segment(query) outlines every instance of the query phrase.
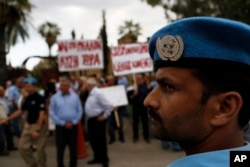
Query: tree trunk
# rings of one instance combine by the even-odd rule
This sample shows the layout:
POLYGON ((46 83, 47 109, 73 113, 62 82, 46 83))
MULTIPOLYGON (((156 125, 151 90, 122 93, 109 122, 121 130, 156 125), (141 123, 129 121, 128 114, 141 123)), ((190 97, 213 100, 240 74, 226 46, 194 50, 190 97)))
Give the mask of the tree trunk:
POLYGON ((0 26, 0 85, 1 85, 5 86, 5 82, 7 78, 7 73, 6 58, 5 43, 5 26, 7 26, 3 23, 1 23, 0 26))

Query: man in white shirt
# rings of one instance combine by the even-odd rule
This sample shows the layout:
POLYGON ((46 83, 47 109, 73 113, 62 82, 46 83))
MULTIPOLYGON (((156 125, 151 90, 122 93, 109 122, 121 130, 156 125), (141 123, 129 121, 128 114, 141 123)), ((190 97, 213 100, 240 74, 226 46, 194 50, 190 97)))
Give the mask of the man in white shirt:
POLYGON ((107 149, 106 134, 106 121, 109 116, 113 110, 114 109, 112 105, 102 94, 97 86, 97 82, 96 79, 91 77, 87 79, 86 89, 89 93, 89 95, 85 104, 85 111, 88 121, 88 135, 91 146, 93 150, 94 156, 93 160, 89 161, 88 164, 92 164, 101 163, 104 167, 108 167, 108 161, 109 161, 107 149))
MULTIPOLYGON (((7 149, 7 151, 14 151, 18 149, 15 147, 14 140, 12 132, 12 128, 10 123, 5 123, 7 124, 2 125, 2 136, 3 136, 1 140, 3 141, 3 144, 0 144, 2 149, 0 149, 1 150, 5 149, 5 146, 7 149), (6 143, 6 146, 5 145, 6 143)), ((7 118, 7 117, 9 114, 9 104, 7 98, 5 96, 5 90, 3 86, 0 86, 0 102, 1 108, 3 112, 3 117, 1 118, 7 118)), ((0 151, 3 155, 7 152, 5 151, 0 151)))

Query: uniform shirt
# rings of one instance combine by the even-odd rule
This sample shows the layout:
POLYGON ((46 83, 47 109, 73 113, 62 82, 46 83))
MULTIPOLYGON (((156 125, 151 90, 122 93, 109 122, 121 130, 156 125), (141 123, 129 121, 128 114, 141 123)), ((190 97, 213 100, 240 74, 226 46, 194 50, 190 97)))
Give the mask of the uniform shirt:
POLYGON ((244 129, 244 137, 245 141, 250 142, 250 121, 244 129))
POLYGON ((23 103, 21 107, 22 110, 28 112, 27 117, 27 121, 29 124, 33 124, 37 122, 39 117, 40 112, 45 110, 45 100, 41 95, 36 92, 32 94, 27 96, 27 97, 23 103))
POLYGON ((106 118, 110 115, 114 108, 113 107, 113 106, 105 97, 100 91, 99 88, 95 87, 94 87, 89 94, 89 95, 87 99, 85 104, 85 108, 86 116, 89 118, 95 117, 100 115, 103 114, 104 114, 105 119, 106 118))
POLYGON ((204 153, 196 154, 184 157, 175 161, 166 167, 229 167, 230 165, 230 151, 249 151, 250 149, 250 144, 248 143, 247 142, 245 146, 229 149, 221 150, 217 151, 213 151, 204 153))
POLYGON ((65 125, 66 122, 70 122, 74 124, 75 125, 78 123, 82 116, 83 112, 80 100, 77 94, 72 92, 67 93, 69 94, 63 94, 62 92, 58 92, 51 97, 50 106, 50 114, 51 118, 56 125, 60 125, 61 126, 65 125))

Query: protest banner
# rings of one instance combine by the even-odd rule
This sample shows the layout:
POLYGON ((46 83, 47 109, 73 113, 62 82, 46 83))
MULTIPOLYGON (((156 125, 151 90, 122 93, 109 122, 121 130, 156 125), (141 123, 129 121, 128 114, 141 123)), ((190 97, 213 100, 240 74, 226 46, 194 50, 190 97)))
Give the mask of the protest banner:
POLYGON ((58 63, 59 71, 63 72, 70 71, 80 70, 89 69, 102 69, 103 67, 103 57, 102 44, 101 40, 67 40, 63 41, 59 41, 58 44, 58 63))
POLYGON ((119 85, 115 86, 105 87, 100 89, 102 93, 111 103, 114 107, 117 107, 127 105, 128 103, 127 95, 125 89, 123 85, 119 85))
POLYGON ((131 74, 143 72, 149 72, 153 71, 153 63, 149 55, 148 50, 148 45, 145 43, 141 44, 132 44, 120 45, 115 47, 111 47, 111 54, 113 66, 113 71, 115 76, 131 74))
MULTIPOLYGON (((122 85, 116 85, 118 86, 113 86, 102 88, 100 89, 103 94, 111 103, 114 107, 116 107, 123 106, 128 104, 127 93, 126 95, 125 87, 122 85)), ((117 111, 115 109, 114 111, 115 119, 117 127, 119 128, 120 126, 120 124, 117 111)))

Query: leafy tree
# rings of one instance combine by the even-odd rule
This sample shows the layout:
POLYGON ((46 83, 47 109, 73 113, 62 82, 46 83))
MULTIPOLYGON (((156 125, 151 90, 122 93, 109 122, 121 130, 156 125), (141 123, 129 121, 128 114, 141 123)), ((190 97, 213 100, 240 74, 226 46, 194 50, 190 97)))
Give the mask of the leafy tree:
POLYGON ((37 77, 35 78, 40 78, 42 69, 47 69, 51 68, 50 65, 51 61, 48 59, 41 59, 41 61, 36 65, 34 67, 32 71, 32 76, 37 77))
POLYGON ((146 3, 153 7, 157 6, 161 6, 163 9, 167 20, 170 21, 186 17, 197 16, 208 16, 221 17, 228 18, 244 22, 249 24, 250 22, 250 0, 140 0, 142 1, 146 1, 146 3), (174 16, 170 14, 175 12, 176 16, 177 17, 172 17, 174 16))
POLYGON ((134 38, 134 42, 137 42, 137 39, 140 34, 141 36, 141 25, 140 27, 139 23, 133 23, 133 21, 131 20, 127 20, 129 21, 125 21, 123 26, 122 24, 119 28, 119 34, 123 36, 125 36, 126 35, 132 37, 130 38, 134 38))
POLYGON ((46 22, 39 27, 39 32, 45 39, 49 49, 49 58, 51 55, 51 50, 52 46, 56 43, 57 39, 57 36, 61 34, 60 32, 60 28, 54 23, 48 22, 46 22))
POLYGON ((101 38, 103 46, 103 52, 104 62, 104 66, 103 73, 106 74, 107 74, 108 69, 109 55, 109 50, 107 36, 106 30, 106 26, 105 11, 103 11, 102 14, 103 20, 103 24, 100 31, 99 36, 101 38))
POLYGON ((24 42, 28 35, 27 28, 29 15, 32 9, 33 5, 27 0, 0 0, 0 84, 4 84, 5 81, 7 77, 6 74, 7 74, 6 55, 8 52, 11 46, 12 45, 16 44, 18 37, 20 37, 24 42))

